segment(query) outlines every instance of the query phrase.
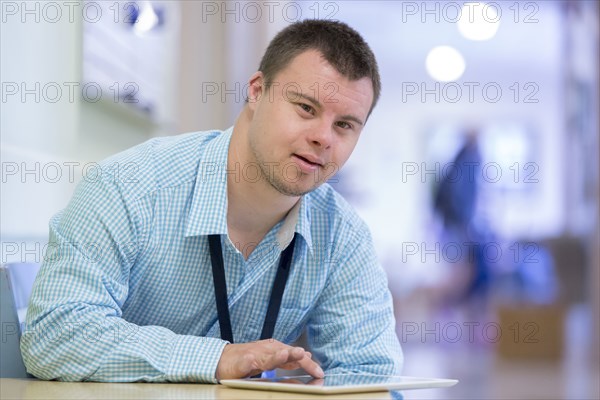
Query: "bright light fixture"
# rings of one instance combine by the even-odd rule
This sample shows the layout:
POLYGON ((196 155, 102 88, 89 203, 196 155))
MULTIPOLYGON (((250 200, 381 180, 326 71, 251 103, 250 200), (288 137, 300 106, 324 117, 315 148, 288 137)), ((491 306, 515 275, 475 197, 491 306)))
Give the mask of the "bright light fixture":
POLYGON ((154 28, 157 24, 159 20, 151 4, 145 2, 141 7, 140 13, 134 27, 135 32, 139 34, 143 34, 148 32, 154 28))
POLYGON ((426 67, 427 71, 432 78, 438 81, 446 82, 458 80, 463 74, 466 66, 464 58, 459 51, 452 47, 448 46, 436 46, 428 54, 426 60, 426 67))
POLYGON ((459 31, 465 38, 476 41, 483 41, 488 40, 495 36, 500 24, 500 16, 498 12, 497 3, 489 4, 481 2, 470 2, 463 5, 460 18, 457 24, 459 31))

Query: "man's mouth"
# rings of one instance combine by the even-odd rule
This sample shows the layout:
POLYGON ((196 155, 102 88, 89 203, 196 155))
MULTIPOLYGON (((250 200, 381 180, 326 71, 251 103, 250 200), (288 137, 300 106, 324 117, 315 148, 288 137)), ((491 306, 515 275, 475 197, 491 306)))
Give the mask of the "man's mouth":
POLYGON ((324 163, 321 159, 315 156, 308 154, 299 154, 295 153, 294 156, 310 164, 311 164, 322 167, 324 163))
POLYGON ((292 157, 296 162, 299 166, 301 171, 305 173, 312 173, 323 166, 323 161, 317 157, 307 154, 302 154, 302 155, 294 153, 292 157))

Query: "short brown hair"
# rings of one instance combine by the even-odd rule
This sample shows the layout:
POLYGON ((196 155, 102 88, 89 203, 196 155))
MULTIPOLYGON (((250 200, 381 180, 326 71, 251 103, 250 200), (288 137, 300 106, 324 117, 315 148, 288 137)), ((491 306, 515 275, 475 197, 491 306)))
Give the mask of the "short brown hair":
POLYGON ((307 19, 290 25, 278 33, 269 44, 258 67, 264 76, 266 88, 271 85, 275 76, 291 62, 294 57, 307 50, 316 50, 320 52, 327 62, 333 66, 339 73, 351 80, 356 80, 366 77, 370 78, 373 86, 373 100, 369 113, 370 114, 378 101, 381 89, 381 82, 376 59, 371 49, 358 32, 343 22, 328 20, 307 19))

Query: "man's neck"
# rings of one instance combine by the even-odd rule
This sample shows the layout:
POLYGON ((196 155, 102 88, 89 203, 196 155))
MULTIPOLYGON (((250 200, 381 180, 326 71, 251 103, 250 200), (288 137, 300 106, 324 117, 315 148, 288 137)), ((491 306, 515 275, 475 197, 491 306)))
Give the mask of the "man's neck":
POLYGON ((251 153, 246 135, 247 126, 243 112, 235 124, 228 152, 227 169, 232 172, 227 175, 227 194, 228 198, 227 221, 229 236, 233 243, 243 254, 246 259, 265 236, 279 221, 283 219, 293 206, 299 201, 299 197, 286 196, 280 193, 263 178, 249 180, 244 177, 245 166, 252 162, 251 153))

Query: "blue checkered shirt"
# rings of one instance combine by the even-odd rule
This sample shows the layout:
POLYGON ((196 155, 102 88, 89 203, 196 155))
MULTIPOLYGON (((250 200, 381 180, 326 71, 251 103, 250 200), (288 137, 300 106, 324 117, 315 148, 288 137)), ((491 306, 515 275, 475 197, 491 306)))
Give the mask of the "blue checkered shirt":
POLYGON ((395 328, 391 297, 384 272, 378 263, 369 231, 352 209, 327 183, 305 196, 261 241, 246 261, 227 236, 227 175, 238 174, 235 179, 245 179, 243 167, 229 172, 225 167, 232 128, 225 131, 200 132, 153 139, 106 160, 80 182, 69 205, 50 220, 50 238, 31 298, 21 348, 28 371, 41 379, 104 381, 166 381, 215 382, 215 370, 226 342, 220 339, 207 234, 221 234, 232 329, 236 344, 259 340, 280 253, 296 231, 298 235, 290 273, 273 338, 290 345, 306 329, 310 349, 326 373, 363 372, 398 375, 403 359, 395 328))

